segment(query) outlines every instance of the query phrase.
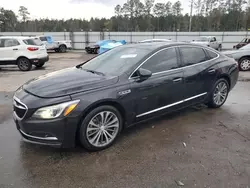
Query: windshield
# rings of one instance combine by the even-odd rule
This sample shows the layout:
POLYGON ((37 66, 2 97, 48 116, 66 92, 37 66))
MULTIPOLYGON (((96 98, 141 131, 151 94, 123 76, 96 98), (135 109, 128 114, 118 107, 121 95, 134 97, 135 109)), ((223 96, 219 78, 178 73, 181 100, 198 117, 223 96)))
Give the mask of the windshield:
POLYGON ((250 44, 247 44, 247 45, 239 49, 240 50, 250 50, 250 44))
POLYGON ((207 42, 208 40, 208 38, 206 37, 201 37, 197 39, 194 41, 207 42))
POLYGON ((150 50, 148 49, 143 48, 139 47, 121 46, 122 47, 117 47, 98 56, 92 59, 88 62, 80 67, 81 68, 86 70, 90 70, 105 74, 106 75, 119 76, 133 66, 150 52, 150 50))
POLYGON ((22 41, 24 42, 24 43, 28 45, 30 45, 41 46, 42 44, 41 40, 37 39, 27 39, 22 41))

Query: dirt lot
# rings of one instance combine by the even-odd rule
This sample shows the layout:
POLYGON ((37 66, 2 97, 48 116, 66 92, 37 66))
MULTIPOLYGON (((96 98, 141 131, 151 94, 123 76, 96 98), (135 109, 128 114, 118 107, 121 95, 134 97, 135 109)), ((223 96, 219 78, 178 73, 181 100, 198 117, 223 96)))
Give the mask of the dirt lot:
POLYGON ((80 148, 76 148, 68 150, 63 150, 40 146, 32 145, 23 142, 19 134, 16 130, 11 116, 13 92, 22 84, 32 78, 48 72, 72 66, 91 57, 80 53, 69 53, 65 54, 50 54, 50 60, 44 69, 36 69, 30 72, 21 72, 15 67, 1 68, 0 73, 0 162, 0 188, 53 188, 57 187, 64 188, 91 188, 95 187, 112 188, 117 187, 140 188, 171 188, 178 187, 177 182, 181 181, 184 185, 183 187, 198 188, 208 187, 213 188, 250 188, 250 82, 246 82, 250 79, 250 73, 243 73, 237 85, 231 93, 225 105, 220 109, 212 110, 202 106, 191 108, 153 120, 145 124, 140 124, 125 131, 114 146, 104 151, 95 153, 89 153, 80 148))

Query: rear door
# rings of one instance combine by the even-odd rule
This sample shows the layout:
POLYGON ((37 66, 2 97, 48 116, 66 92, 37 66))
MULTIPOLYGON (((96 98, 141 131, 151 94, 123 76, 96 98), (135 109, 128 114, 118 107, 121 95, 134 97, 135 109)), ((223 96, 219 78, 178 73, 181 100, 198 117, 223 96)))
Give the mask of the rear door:
MULTIPOLYGON (((185 94, 185 99, 186 99, 192 103, 193 102, 202 101, 205 97, 209 91, 209 89, 216 78, 216 71, 217 67, 216 62, 211 59, 206 52, 202 47, 190 46, 183 46, 179 48, 181 56, 182 62, 182 66, 184 71, 185 85, 186 89, 185 94)), ((215 58, 218 56, 214 57, 215 58)))
POLYGON ((172 47, 167 49, 161 50, 153 56, 146 61, 141 67, 141 68, 149 70, 152 72, 152 76, 148 79, 141 82, 132 76, 131 84, 131 88, 132 92, 137 93, 134 100, 136 108, 135 111, 139 120, 146 117, 166 112, 166 110, 171 110, 174 108, 178 108, 178 104, 183 98, 183 93, 185 89, 184 84, 183 74, 183 70, 180 68, 179 59, 176 52, 176 48, 172 47))
POLYGON ((0 60, 3 61, 14 61, 18 58, 18 54, 20 50, 20 44, 16 39, 10 38, 3 38, 5 39, 0 39, 1 40, 0 44, 1 42, 0 49, 0 60))

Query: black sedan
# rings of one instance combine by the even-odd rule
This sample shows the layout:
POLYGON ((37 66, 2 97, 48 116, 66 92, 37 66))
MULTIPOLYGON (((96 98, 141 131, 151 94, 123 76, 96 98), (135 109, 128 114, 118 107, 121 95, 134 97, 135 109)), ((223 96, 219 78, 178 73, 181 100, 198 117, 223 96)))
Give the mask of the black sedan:
POLYGON ((18 130, 27 142, 58 147, 74 147, 77 140, 86 149, 96 151, 109 147, 115 141, 122 130, 127 127, 146 120, 199 103, 204 103, 213 108, 218 108, 224 104, 230 91, 235 86, 239 73, 237 63, 232 59, 212 49, 192 44, 171 42, 165 43, 159 43, 124 45, 107 52, 77 66, 48 74, 29 81, 16 91, 14 97, 14 118, 18 130))

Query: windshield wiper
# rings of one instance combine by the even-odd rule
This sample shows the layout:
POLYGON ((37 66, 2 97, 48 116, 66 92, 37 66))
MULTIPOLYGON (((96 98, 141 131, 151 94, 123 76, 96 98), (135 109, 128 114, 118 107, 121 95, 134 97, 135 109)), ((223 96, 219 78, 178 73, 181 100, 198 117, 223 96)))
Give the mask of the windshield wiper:
POLYGON ((96 70, 83 69, 84 70, 87 72, 90 72, 94 74, 105 76, 105 74, 101 72, 95 71, 96 70))

